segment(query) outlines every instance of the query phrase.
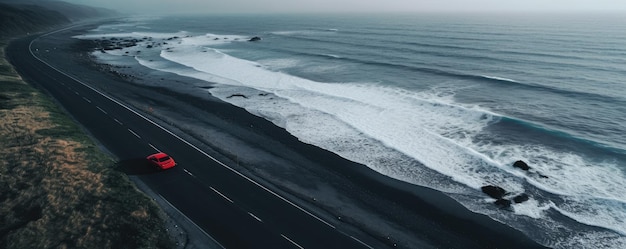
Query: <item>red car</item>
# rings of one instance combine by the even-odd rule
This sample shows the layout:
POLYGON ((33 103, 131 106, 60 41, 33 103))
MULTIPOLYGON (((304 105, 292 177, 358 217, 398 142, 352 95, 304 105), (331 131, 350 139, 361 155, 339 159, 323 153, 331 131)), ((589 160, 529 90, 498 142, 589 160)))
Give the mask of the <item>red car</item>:
POLYGON ((177 165, 173 158, 166 154, 162 152, 161 152, 154 154, 147 157, 148 160, 159 169, 163 170, 171 168, 177 165))

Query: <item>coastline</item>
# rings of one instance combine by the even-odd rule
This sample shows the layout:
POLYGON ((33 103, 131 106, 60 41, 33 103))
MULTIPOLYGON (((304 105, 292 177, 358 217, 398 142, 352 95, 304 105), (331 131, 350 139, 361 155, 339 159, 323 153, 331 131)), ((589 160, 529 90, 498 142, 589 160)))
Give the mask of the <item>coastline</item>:
POLYGON ((86 57, 90 51, 90 45, 69 37, 83 31, 73 30, 60 33, 47 40, 65 56, 50 56, 51 63, 67 69, 73 74, 133 106, 164 124, 184 132, 188 136, 198 140, 225 160, 233 163, 245 174, 268 184, 271 188, 296 198, 297 202, 329 219, 338 219, 354 229, 386 242, 389 246, 412 247, 479 248, 531 248, 540 246, 516 230, 482 215, 473 213, 442 193, 389 178, 362 165, 343 159, 335 154, 299 141, 283 129, 262 118, 255 116, 240 108, 221 101, 200 90, 175 92, 169 89, 149 85, 150 81, 166 80, 199 84, 197 80, 169 74, 157 73, 138 68, 101 68, 86 57), (215 136, 225 140, 216 141, 215 136))

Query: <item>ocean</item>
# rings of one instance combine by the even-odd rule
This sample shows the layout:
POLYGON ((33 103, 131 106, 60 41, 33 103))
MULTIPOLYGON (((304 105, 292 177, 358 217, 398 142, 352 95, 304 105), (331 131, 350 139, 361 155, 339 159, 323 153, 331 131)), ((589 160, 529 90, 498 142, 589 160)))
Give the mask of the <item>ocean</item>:
POLYGON ((169 84, 165 79, 159 87, 198 89, 264 118, 285 129, 302 141, 323 148, 395 179, 441 191, 474 212, 486 215, 523 232, 541 244, 557 248, 626 248, 626 50, 626 20, 619 15, 603 14, 494 14, 304 15, 226 15, 151 17, 134 17, 101 26, 75 38, 117 41, 135 39, 130 46, 93 51, 93 55, 102 63, 141 66, 147 69, 172 73, 197 79, 196 85, 169 84), (493 199, 481 192, 481 186, 499 186, 508 192, 507 200, 525 193, 530 200, 503 208, 496 206, 493 199), (532 168, 526 171, 511 166, 520 159, 532 168), (261 41, 247 41, 257 35, 261 41))

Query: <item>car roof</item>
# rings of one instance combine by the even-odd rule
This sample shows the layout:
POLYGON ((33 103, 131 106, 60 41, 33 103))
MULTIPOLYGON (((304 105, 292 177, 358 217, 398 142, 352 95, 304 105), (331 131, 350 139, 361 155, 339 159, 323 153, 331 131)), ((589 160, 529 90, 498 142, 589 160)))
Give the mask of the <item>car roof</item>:
POLYGON ((161 152, 151 155, 156 157, 157 158, 161 158, 169 156, 165 153, 161 152))

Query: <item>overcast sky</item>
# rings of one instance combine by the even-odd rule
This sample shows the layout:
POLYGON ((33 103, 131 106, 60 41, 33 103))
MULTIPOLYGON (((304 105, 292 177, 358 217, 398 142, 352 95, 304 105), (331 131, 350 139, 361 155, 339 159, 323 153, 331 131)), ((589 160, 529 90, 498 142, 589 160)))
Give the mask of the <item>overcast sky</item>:
POLYGON ((626 0, 306 0, 176 0, 64 0, 64 1, 94 6, 116 9, 122 12, 160 13, 172 13, 191 12, 195 13, 238 12, 419 12, 485 12, 496 11, 519 12, 572 12, 595 11, 626 11, 626 0))

